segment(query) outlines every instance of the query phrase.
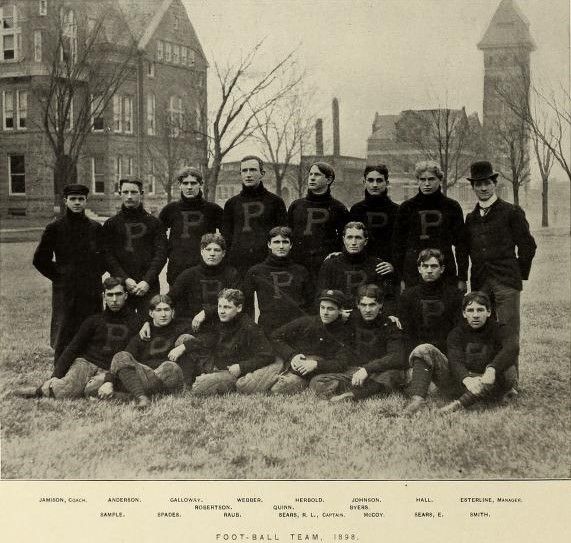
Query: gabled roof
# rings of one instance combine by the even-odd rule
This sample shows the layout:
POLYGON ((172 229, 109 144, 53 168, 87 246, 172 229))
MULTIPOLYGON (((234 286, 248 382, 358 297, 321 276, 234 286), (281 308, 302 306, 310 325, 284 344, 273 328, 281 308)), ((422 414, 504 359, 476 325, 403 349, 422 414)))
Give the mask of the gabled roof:
POLYGON ((172 0, 164 0, 161 2, 154 0, 116 0, 118 8, 122 13, 125 20, 135 40, 139 43, 145 32, 154 20, 155 16, 164 8, 161 17, 169 6, 172 0))
POLYGON ((396 124, 400 117, 400 115, 380 115, 376 112, 373 124, 373 133, 368 137, 376 139, 395 140, 396 138, 396 124))
POLYGON ((521 11, 514 0, 502 0, 493 16, 491 21, 482 39, 478 44, 478 48, 482 49, 506 47, 525 47, 535 51, 536 46, 529 30, 529 21, 521 11))

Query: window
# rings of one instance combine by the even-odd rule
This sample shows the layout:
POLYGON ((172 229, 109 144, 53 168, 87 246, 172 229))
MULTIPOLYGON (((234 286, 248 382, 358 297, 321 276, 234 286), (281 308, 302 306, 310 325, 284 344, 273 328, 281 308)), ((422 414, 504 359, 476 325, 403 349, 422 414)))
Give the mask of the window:
POLYGON ((17 101, 17 114, 18 120, 17 125, 17 129, 26 129, 27 113, 27 91, 17 91, 16 95, 17 101))
POLYGON ((123 101, 123 128, 125 133, 131 134, 133 130, 133 96, 124 96, 123 101))
POLYGON ((14 94, 9 91, 3 91, 3 126, 4 130, 13 130, 15 125, 14 120, 14 94))
POLYGON ((187 62, 188 66, 194 66, 195 60, 195 52, 193 49, 189 48, 188 53, 188 58, 187 62))
POLYGON ((180 46, 178 45, 173 45, 172 57, 172 61, 174 64, 178 64, 179 63, 180 53, 180 46))
POLYGON ((171 137, 178 137, 180 134, 180 130, 183 126, 184 114, 182 102, 182 98, 178 96, 171 96, 169 102, 169 118, 171 129, 171 137))
POLYGON ((77 57, 77 26, 74 11, 70 9, 66 11, 62 9, 61 15, 62 35, 62 42, 60 50, 60 60, 66 64, 75 64, 77 57))
POLYGON ((114 191, 115 193, 119 193, 119 182, 122 176, 122 157, 123 156, 119 155, 115 157, 115 176, 114 191))
POLYGON ((149 166, 148 173, 146 177, 145 189, 145 193, 150 195, 155 193, 156 183, 155 167, 154 160, 150 159, 149 162, 149 166))
POLYGON ((0 61, 11 61, 19 59, 19 53, 21 49, 21 41, 20 28, 18 20, 16 7, 13 5, 7 5, 0 8, 0 61))
POLYGON ((97 24, 97 20, 93 18, 88 18, 87 23, 88 38, 89 40, 89 36, 95 31, 97 24))
POLYGON ((155 94, 147 94, 147 112, 146 110, 147 117, 147 135, 155 135, 155 94))
POLYGON ((47 0, 39 0, 39 15, 42 16, 46 16, 47 14, 47 0))
POLYGON ((103 110, 103 98, 91 95, 91 113, 92 131, 97 132, 103 131, 105 127, 104 123, 103 110))
POLYGON ((114 132, 122 132, 122 121, 121 100, 121 96, 117 95, 113 95, 113 128, 114 132))
POLYGON ((179 29, 179 17, 175 15, 174 17, 173 15, 173 28, 175 31, 179 29))
POLYGON ((187 66, 188 48, 185 46, 181 46, 180 53, 180 64, 185 66, 186 64, 187 66))
POLYGON ((197 133, 196 135, 197 139, 202 139, 203 126, 203 122, 202 111, 200 104, 196 104, 195 113, 196 117, 195 122, 197 133))
POLYGON ((167 42, 165 44, 165 62, 171 62, 172 56, 172 47, 171 43, 167 42))
POLYGON ((159 40, 158 42, 157 40, 157 61, 162 62, 163 60, 163 51, 164 47, 163 42, 159 40))
POLYGON ((40 30, 36 30, 35 32, 34 30, 34 61, 37 62, 41 62, 42 60, 42 33, 40 30))
POLYGON ((10 194, 25 194, 25 159, 24 155, 8 155, 8 166, 9 180, 10 184, 9 189, 10 194))
POLYGON ((153 62, 148 62, 147 65, 147 76, 151 78, 154 78, 155 76, 155 63, 153 62))
POLYGON ((134 162, 132 157, 126 157, 126 175, 128 176, 132 176, 134 171, 133 166, 134 162))
POLYGON ((93 193, 98 194, 105 194, 104 171, 104 161, 102 156, 96 156, 91 158, 91 169, 92 185, 93 193))

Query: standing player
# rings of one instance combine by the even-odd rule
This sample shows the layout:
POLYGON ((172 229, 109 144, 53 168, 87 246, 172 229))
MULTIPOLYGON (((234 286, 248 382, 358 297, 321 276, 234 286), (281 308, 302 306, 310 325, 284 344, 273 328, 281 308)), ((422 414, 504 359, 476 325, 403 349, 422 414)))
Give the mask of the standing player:
POLYGON ((213 233, 221 228, 223 210, 219 205, 205 200, 202 193, 203 179, 201 172, 193 168, 186 167, 176 175, 180 190, 180 200, 168 204, 160 211, 159 218, 169 232, 168 241, 168 255, 167 282, 171 287, 182 271, 200 263, 200 241, 202 236, 207 233, 213 233))
POLYGON ((167 259, 167 242, 164 228, 160 220, 148 213, 143 206, 143 189, 141 180, 120 179, 121 209, 117 214, 106 221, 103 227, 107 267, 112 275, 124 279, 129 293, 128 303, 141 314, 146 315, 148 302, 160 290, 159 275, 167 259))
POLYGON ((264 174, 263 163, 259 157, 253 155, 242 158, 240 165, 241 171, 242 191, 228 200, 224 206, 223 221, 223 234, 228 247, 228 263, 237 268, 242 278, 250 267, 264 260, 267 253, 266 241, 267 233, 273 227, 287 224, 287 217, 285 205, 281 198, 267 190, 264 186, 262 180, 264 174))
POLYGON ((307 196, 293 202, 288 211, 288 219, 293 235, 292 259, 297 262, 307 267, 313 281, 316 282, 320 267, 326 256, 341 249, 341 240, 342 230, 349 217, 348 211, 344 204, 332 197, 331 192, 331 186, 335 179, 334 169, 328 164, 324 162, 316 162, 311 167, 309 171, 307 196))
POLYGON ((54 360, 58 359, 77 331, 84 319, 93 314, 101 311, 101 277, 104 271, 104 265, 101 230, 101 224, 86 217, 85 212, 89 188, 80 184, 64 186, 63 193, 65 208, 64 216, 47 225, 33 258, 33 264, 38 271, 52 282, 52 310, 50 344, 54 350, 54 360))
POLYGON ((468 266, 468 256, 464 236, 464 222, 462 210, 458 202, 447 197, 441 191, 442 172, 437 163, 430 161, 416 163, 415 174, 418 181, 419 191, 417 195, 401 204, 394 227, 393 244, 394 264, 401 279, 407 287, 418 283, 417 258, 420 251, 427 248, 434 248, 441 251, 446 262, 444 278, 457 284, 458 289, 465 292, 468 266), (454 247, 456 259, 451 248, 454 247))

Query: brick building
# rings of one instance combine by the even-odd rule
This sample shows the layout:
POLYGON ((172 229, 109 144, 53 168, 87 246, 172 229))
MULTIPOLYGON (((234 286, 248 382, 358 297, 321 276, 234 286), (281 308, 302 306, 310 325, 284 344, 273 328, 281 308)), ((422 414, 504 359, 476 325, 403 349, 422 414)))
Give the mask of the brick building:
MULTIPOLYGON (((98 45, 104 49, 109 70, 117 66, 124 51, 132 47, 128 76, 101 111, 93 117, 76 168, 77 181, 90 186, 89 209, 101 215, 113 215, 119 204, 117 181, 120 177, 137 176, 145 180, 145 200, 147 209, 154 212, 165 204, 168 184, 165 173, 186 164, 204 169, 206 162, 206 140, 204 136, 207 104, 206 73, 208 65, 198 37, 180 0, 137 1, 130 0, 0 0, 0 155, 0 216, 51 216, 58 201, 54 199, 54 154, 42 126, 42 108, 37 90, 48 85, 51 73, 50 52, 55 50, 53 27, 61 23, 63 50, 60 54, 81 55, 81 48, 86 47, 93 28, 98 28, 98 45)), ((90 91, 91 79, 85 77, 85 89, 73 96, 67 129, 72 133, 82 112, 82 102, 90 91)))

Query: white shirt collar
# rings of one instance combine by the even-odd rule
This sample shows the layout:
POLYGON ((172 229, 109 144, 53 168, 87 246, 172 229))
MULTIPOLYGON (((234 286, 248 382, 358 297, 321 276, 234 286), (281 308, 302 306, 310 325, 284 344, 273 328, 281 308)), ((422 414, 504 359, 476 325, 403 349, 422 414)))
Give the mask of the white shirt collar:
POLYGON ((488 208, 495 203, 498 199, 498 198, 497 194, 493 194, 488 200, 482 202, 479 199, 478 204, 480 208, 481 209, 486 209, 488 208))

